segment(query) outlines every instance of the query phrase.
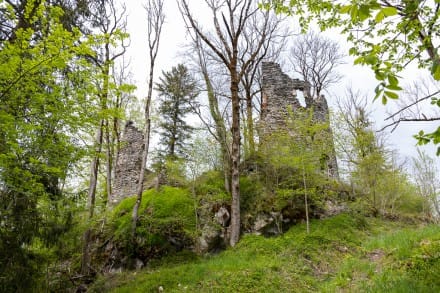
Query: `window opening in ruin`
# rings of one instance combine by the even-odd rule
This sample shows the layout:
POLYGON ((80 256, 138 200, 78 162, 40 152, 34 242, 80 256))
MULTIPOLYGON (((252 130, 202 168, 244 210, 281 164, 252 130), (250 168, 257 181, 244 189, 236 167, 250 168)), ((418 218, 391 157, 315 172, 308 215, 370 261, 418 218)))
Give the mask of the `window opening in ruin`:
POLYGON ((297 90, 296 93, 296 97, 301 106, 305 108, 307 106, 305 100, 304 92, 300 90, 297 90))

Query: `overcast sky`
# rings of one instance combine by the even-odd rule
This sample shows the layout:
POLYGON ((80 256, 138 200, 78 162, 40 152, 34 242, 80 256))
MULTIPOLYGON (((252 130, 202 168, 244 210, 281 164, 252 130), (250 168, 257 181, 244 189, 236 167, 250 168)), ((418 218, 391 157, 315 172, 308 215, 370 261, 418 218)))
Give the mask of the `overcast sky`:
MULTIPOLYGON (((136 94, 139 98, 146 96, 146 83, 148 70, 146 23, 146 14, 141 1, 125 1, 128 15, 128 29, 131 40, 128 55, 131 61, 130 66, 137 88, 136 94)), ((155 76, 157 80, 163 70, 169 70, 181 61, 180 56, 182 48, 185 42, 185 32, 184 25, 175 0, 166 0, 165 5, 166 19, 161 38, 161 42, 156 64, 155 76)), ((354 66, 351 59, 347 57, 347 63, 338 69, 345 76, 340 84, 332 87, 326 96, 331 106, 334 96, 343 96, 348 85, 352 85, 354 89, 358 89, 374 98, 374 89, 377 84, 373 74, 369 68, 358 66, 354 66)), ((414 123, 401 124, 390 136, 390 140, 394 148, 396 148, 402 156, 414 156, 416 149, 416 141, 412 136, 420 130, 431 131, 435 130, 438 124, 432 123, 414 123)), ((377 100, 374 105, 371 98, 374 119, 378 128, 386 124, 383 119, 387 117, 386 111, 392 109, 394 101, 384 106, 377 100)), ((349 48, 344 36, 340 36, 337 30, 324 34, 328 37, 339 42, 346 54, 349 48)), ((403 84, 409 83, 425 73, 413 68, 403 74, 403 84)), ((193 12, 195 16, 207 19, 210 13, 201 6, 197 6, 197 10, 193 12)), ((424 148, 434 157, 435 149, 432 145, 424 148)), ((438 165, 440 165, 440 159, 436 158, 438 165)), ((190 0, 191 5, 196 1, 190 0)))

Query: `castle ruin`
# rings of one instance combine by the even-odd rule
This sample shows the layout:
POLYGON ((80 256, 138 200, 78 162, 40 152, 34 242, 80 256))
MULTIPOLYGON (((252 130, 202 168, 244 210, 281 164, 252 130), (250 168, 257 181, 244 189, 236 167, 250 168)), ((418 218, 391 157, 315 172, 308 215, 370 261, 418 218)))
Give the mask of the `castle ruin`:
MULTIPOLYGON (((282 72, 280 65, 272 62, 263 62, 262 67, 262 85, 263 95, 261 108, 260 135, 260 139, 266 135, 285 126, 289 111, 293 113, 301 109, 306 109, 313 108, 313 113, 315 121, 320 122, 328 122, 329 116, 329 110, 326 99, 323 96, 315 99, 309 96, 310 84, 307 82, 291 78, 286 74, 282 72), (303 93, 305 106, 301 105, 298 96, 298 91, 303 93)), ((117 204, 124 198, 135 195, 139 178, 140 169, 142 162, 143 142, 144 138, 142 132, 135 127, 133 123, 130 121, 126 124, 121 142, 121 147, 115 169, 115 174, 113 184, 113 191, 109 198, 109 202, 112 207, 117 204)), ((327 170, 330 177, 338 178, 338 173, 336 157, 334 151, 330 154, 322 154, 327 156, 327 170)), ((333 141, 329 142, 333 145, 333 141)))
MULTIPOLYGON (((314 98, 310 96, 310 84, 306 81, 302 81, 298 79, 293 79, 283 72, 279 64, 272 62, 262 62, 262 97, 260 131, 260 139, 264 140, 264 136, 269 135, 274 131, 281 129, 286 126, 286 120, 289 116, 289 112, 294 113, 302 109, 313 109, 313 117, 316 122, 321 123, 327 123, 329 120, 329 108, 326 100, 324 96, 314 98), (305 106, 301 104, 298 98, 298 91, 302 92, 305 106)), ((333 148, 331 154, 323 154, 327 159, 327 170, 329 177, 338 178, 338 172, 336 156, 333 148)), ((333 146, 333 141, 330 141, 331 145, 333 146)))
POLYGON ((121 148, 117 160, 118 160, 115 169, 115 174, 113 184, 113 190, 109 200, 110 205, 113 206, 119 203, 123 199, 136 194, 137 186, 139 180, 140 170, 142 162, 143 145, 144 137, 141 131, 135 127, 132 121, 128 121, 125 127, 122 139, 121 140, 121 148))

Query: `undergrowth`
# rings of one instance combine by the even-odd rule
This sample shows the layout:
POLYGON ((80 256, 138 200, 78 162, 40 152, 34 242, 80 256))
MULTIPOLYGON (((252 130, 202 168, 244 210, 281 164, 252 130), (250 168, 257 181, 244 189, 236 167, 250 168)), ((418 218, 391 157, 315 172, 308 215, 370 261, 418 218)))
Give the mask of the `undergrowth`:
POLYGON ((245 234, 237 246, 216 255, 198 257, 188 253, 180 254, 157 261, 142 271, 128 272, 100 278, 95 284, 94 291, 133 292, 157 292, 161 287, 166 292, 440 292, 440 227, 433 225, 419 226, 347 214, 343 214, 324 220, 314 220, 311 224, 311 233, 307 234, 303 224, 293 227, 282 236, 271 238, 245 234))

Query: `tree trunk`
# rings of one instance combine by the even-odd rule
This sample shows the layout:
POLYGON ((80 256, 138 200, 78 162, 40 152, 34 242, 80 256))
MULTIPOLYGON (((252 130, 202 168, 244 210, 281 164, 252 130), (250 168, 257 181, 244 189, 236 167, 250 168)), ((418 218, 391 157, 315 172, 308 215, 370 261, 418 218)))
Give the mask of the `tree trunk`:
POLYGON ((105 134, 106 140, 106 145, 107 149, 106 152, 106 191, 107 195, 106 197, 104 206, 107 206, 108 200, 110 197, 112 193, 112 182, 113 166, 114 154, 112 142, 110 138, 110 134, 109 121, 107 118, 106 120, 105 134))
POLYGON ((132 217, 132 229, 131 233, 132 235, 132 239, 135 239, 136 233, 136 227, 137 225, 139 208, 142 200, 143 184, 145 173, 145 169, 148 157, 149 150, 150 132, 151 125, 150 112, 151 97, 152 93, 153 79, 153 66, 150 71, 150 75, 149 92, 146 103, 145 110, 145 120, 146 122, 144 134, 144 139, 142 161, 141 166, 139 174, 137 190, 136 192, 137 198, 135 204, 133 208, 132 217))
POLYGON ((240 197, 239 174, 240 152, 240 104, 238 92, 239 88, 239 79, 237 78, 236 67, 233 63, 230 69, 231 73, 231 84, 232 114, 232 152, 231 156, 232 160, 231 189, 232 197, 230 235, 230 245, 233 246, 239 241, 240 233, 240 197))
MULTIPOLYGON (((89 225, 94 215, 95 202, 97 181, 99 166, 99 156, 102 149, 102 145, 103 137, 102 133, 104 122, 105 121, 101 120, 100 125, 97 131, 96 136, 96 145, 95 154, 91 164, 90 173, 90 180, 88 194, 88 208, 89 216, 88 214, 89 225)), ((86 231, 83 236, 83 250, 81 264, 81 275, 89 275, 90 261, 89 246, 91 233, 91 229, 89 226, 86 231)))
POLYGON ((308 209, 308 197, 307 193, 306 176, 304 162, 305 161, 302 161, 303 177, 304 195, 305 205, 306 223, 306 230, 308 235, 310 232, 309 214, 308 209))
POLYGON ((150 133, 151 124, 150 115, 150 108, 152 97, 154 74, 154 66, 158 51, 162 26, 166 17, 163 13, 163 8, 164 0, 149 0, 145 7, 148 17, 147 22, 148 44, 149 50, 150 64, 148 86, 148 91, 144 110, 145 124, 144 141, 142 161, 140 168, 137 190, 137 197, 132 214, 132 228, 131 235, 134 242, 136 235, 136 227, 137 225, 139 208, 141 204, 145 171, 149 151, 150 133))
POLYGON ((254 129, 253 119, 252 104, 252 95, 249 89, 247 87, 246 89, 246 112, 247 136, 249 150, 248 157, 252 157, 254 155, 255 151, 254 129))
POLYGON ((204 78, 207 89, 208 98, 210 113, 213 118, 215 123, 216 133, 220 147, 223 165, 224 179, 224 184, 225 190, 229 193, 231 193, 231 184, 230 180, 231 176, 231 158, 227 138, 227 134, 225 124, 223 118, 220 113, 218 103, 217 97, 215 95, 214 90, 212 86, 210 78, 206 69, 202 68, 204 78))

